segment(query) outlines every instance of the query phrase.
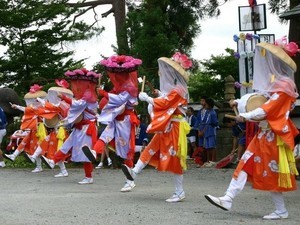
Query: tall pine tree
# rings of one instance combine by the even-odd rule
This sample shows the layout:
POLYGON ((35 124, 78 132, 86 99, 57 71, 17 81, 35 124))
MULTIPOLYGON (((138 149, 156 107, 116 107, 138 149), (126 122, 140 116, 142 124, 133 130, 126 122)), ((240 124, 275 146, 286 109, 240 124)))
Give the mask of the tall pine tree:
POLYGON ((73 51, 68 50, 68 43, 91 38, 92 36, 101 32, 102 28, 93 28, 83 22, 76 22, 73 15, 80 12, 79 8, 66 6, 67 0, 54 0, 50 1, 42 0, 0 0, 0 13, 1 17, 0 24, 0 44, 5 53, 0 59, 0 83, 13 88, 20 94, 26 93, 33 82, 43 85, 63 76, 63 72, 77 63, 72 58, 73 51))

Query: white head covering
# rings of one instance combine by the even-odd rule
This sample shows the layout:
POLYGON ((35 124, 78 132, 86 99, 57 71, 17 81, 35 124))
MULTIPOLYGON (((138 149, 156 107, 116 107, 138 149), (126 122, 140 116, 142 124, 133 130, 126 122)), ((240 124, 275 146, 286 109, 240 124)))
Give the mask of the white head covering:
POLYGON ((72 99, 73 98, 73 94, 72 91, 66 88, 62 87, 52 87, 48 89, 47 94, 47 98, 49 102, 55 105, 59 105, 61 103, 61 99, 58 96, 59 93, 66 95, 67 97, 72 99))
POLYGON ((36 98, 46 99, 47 95, 47 93, 43 91, 39 90, 40 91, 32 92, 28 92, 28 93, 24 95, 24 99, 26 104, 26 106, 38 107, 42 106, 40 102, 36 100, 38 99, 36 98))
POLYGON ((158 59, 159 71, 160 90, 164 96, 173 90, 176 89, 179 94, 185 99, 189 99, 188 91, 187 86, 187 82, 181 74, 173 67, 165 61, 158 59))
MULTIPOLYGON (((295 69, 285 62, 282 59, 275 55, 273 49, 279 48, 281 47, 275 46, 266 45, 267 48, 257 45, 255 50, 254 63, 253 85, 253 89, 264 94, 280 91, 285 93, 293 97, 298 97, 298 95, 294 81, 294 75, 295 69)), ((280 54, 286 54, 285 58, 286 57, 290 58, 285 52, 280 54)))

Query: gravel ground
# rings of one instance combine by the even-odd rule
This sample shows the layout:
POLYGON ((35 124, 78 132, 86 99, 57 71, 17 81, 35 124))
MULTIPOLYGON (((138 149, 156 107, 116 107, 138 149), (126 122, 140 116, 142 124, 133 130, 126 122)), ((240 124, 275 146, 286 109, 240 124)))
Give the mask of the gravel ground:
POLYGON ((184 176, 184 187, 186 194, 185 201, 178 203, 166 203, 165 199, 173 193, 173 182, 172 175, 167 173, 159 173, 153 169, 147 167, 136 180, 136 187, 131 193, 121 193, 120 189, 123 185, 125 180, 121 170, 117 169, 103 169, 94 171, 94 184, 88 185, 80 185, 76 183, 84 177, 83 169, 73 168, 69 170, 69 177, 63 178, 54 178, 53 175, 57 173, 58 169, 50 170, 46 169, 38 174, 32 174, 30 169, 9 169, 5 168, 0 170, 0 225, 34 225, 45 224, 49 225, 98 224, 139 225, 166 224, 170 225, 185 224, 203 224, 207 225, 226 224, 300 224, 299 210, 300 196, 300 190, 285 194, 286 204, 290 215, 289 219, 280 221, 264 221, 260 217, 273 211, 273 206, 269 193, 253 190, 248 184, 240 195, 234 201, 233 209, 229 213, 219 209, 210 204, 203 196, 205 194, 222 195, 228 186, 233 170, 229 169, 197 168, 192 163, 184 176))

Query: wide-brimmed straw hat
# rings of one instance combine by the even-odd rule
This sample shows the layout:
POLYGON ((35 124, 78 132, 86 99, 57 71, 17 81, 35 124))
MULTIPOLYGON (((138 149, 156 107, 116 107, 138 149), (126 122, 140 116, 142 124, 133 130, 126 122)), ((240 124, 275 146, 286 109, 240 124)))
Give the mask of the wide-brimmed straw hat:
POLYGON ((250 96, 251 97, 247 100, 246 107, 246 112, 248 112, 256 109, 260 107, 266 102, 269 100, 264 96, 259 94, 257 94, 250 96))
POLYGON ((28 93, 24 95, 24 99, 30 99, 40 97, 38 98, 43 98, 47 96, 47 93, 44 91, 39 91, 32 93, 33 92, 28 92, 28 93))
POLYGON ((189 80, 189 73, 178 63, 169 58, 166 57, 162 57, 158 59, 158 61, 162 61, 166 63, 172 67, 183 77, 186 82, 190 81, 189 80))
POLYGON ((65 94, 73 96, 73 92, 70 90, 66 88, 62 87, 52 87, 48 89, 48 93, 50 91, 56 91, 56 92, 65 94))
POLYGON ((45 117, 44 122, 45 126, 49 128, 53 128, 58 124, 60 120, 58 115, 56 115, 52 118, 50 119, 46 119, 45 117))
POLYGON ((297 66, 296 64, 288 54, 280 47, 273 44, 268 43, 264 42, 260 43, 258 43, 257 46, 261 47, 266 50, 273 54, 275 56, 282 60, 285 63, 291 68, 295 71, 297 70, 297 66))

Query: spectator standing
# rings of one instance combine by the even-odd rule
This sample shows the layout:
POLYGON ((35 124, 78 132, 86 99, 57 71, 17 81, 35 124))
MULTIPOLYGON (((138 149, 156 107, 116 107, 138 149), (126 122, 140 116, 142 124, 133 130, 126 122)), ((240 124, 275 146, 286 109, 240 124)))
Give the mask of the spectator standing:
POLYGON ((206 104, 207 106, 206 99, 209 97, 205 96, 201 96, 200 100, 200 104, 202 107, 198 112, 196 118, 197 119, 196 126, 195 126, 198 131, 198 146, 199 152, 202 152, 202 161, 204 164, 207 160, 206 156, 206 152, 204 148, 204 139, 205 121, 205 120, 207 116, 206 104))
POLYGON ((230 153, 235 153, 235 152, 237 148, 237 161, 239 161, 245 150, 246 142, 246 123, 244 122, 239 122, 233 121, 234 125, 232 127, 233 145, 232 152, 230 153))
POLYGON ((140 116, 140 123, 136 130, 136 136, 135 143, 136 147, 135 148, 136 152, 141 152, 145 147, 148 143, 148 135, 146 131, 147 129, 147 121, 146 116, 140 116))
POLYGON ((218 125, 218 120, 216 111, 213 109, 214 105, 214 100, 210 98, 209 98, 205 100, 207 101, 205 106, 206 110, 206 114, 204 118, 203 125, 204 123, 204 135, 203 133, 204 141, 204 148, 206 152, 207 160, 207 162, 202 166, 205 167, 211 167, 215 165, 216 161, 216 132, 218 125))
POLYGON ((194 116, 194 111, 193 107, 188 107, 186 113, 186 117, 187 121, 189 124, 191 128, 190 132, 191 133, 187 134, 188 154, 187 157, 192 158, 193 153, 195 152, 197 147, 196 142, 197 131, 195 127, 196 123, 197 123, 197 119, 195 115, 194 116))

